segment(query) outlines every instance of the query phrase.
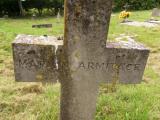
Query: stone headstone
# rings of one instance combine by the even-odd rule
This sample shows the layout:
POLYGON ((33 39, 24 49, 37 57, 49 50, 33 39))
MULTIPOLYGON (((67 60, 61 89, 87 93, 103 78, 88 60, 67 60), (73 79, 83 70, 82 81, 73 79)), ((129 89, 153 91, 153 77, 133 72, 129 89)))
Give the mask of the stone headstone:
POLYGON ((32 28, 52 28, 52 24, 40 24, 38 25, 32 25, 32 28))
POLYGON ((12 43, 13 49, 14 66, 15 72, 15 77, 16 81, 21 82, 55 82, 58 80, 57 75, 57 66, 56 59, 60 46, 62 46, 62 41, 56 39, 58 38, 51 36, 43 36, 37 37, 39 36, 23 35, 19 35, 15 38, 17 39, 12 43))
POLYGON ((60 19, 61 17, 60 13, 60 9, 58 9, 57 18, 57 22, 60 23, 60 19))
POLYGON ((160 17, 160 9, 158 8, 154 8, 152 11, 152 17, 160 17))

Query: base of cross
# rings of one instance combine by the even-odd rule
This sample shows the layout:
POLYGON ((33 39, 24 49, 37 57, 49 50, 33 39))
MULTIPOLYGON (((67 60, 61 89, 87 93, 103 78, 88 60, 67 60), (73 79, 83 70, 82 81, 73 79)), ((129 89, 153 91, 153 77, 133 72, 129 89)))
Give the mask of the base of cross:
POLYGON ((96 105, 96 100, 98 92, 98 87, 100 83, 109 83, 116 82, 114 83, 132 84, 136 84, 141 82, 149 54, 149 49, 146 48, 141 44, 134 41, 123 41, 113 42, 107 43, 106 47, 102 55, 98 61, 88 60, 79 61, 77 56, 74 60, 78 61, 76 65, 76 71, 65 72, 71 74, 72 78, 69 82, 65 77, 59 75, 61 75, 59 68, 63 70, 67 64, 59 64, 61 54, 63 45, 63 41, 55 37, 51 36, 43 36, 21 35, 17 35, 16 40, 12 43, 14 64, 15 76, 16 81, 21 82, 50 82, 55 83, 59 79, 58 76, 62 77, 61 78, 61 93, 62 91, 61 98, 61 111, 60 120, 93 120, 94 115, 96 108, 95 103, 96 105), (94 70, 95 75, 92 75, 94 70))

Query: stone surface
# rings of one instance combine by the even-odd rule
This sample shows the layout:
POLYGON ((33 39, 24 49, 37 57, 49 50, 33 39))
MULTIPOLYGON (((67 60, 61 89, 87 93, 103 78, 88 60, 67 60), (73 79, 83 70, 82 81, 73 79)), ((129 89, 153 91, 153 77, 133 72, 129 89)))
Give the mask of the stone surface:
POLYGON ((56 58, 59 51, 58 46, 62 46, 63 42, 62 41, 58 41, 56 37, 52 37, 50 36, 46 37, 42 36, 38 37, 39 36, 23 35, 19 35, 15 38, 17 39, 12 43, 13 51, 14 67, 15 73, 15 77, 16 81, 21 82, 55 82, 58 80, 57 75, 57 69, 56 58))
POLYGON ((147 61, 149 54, 149 50, 142 45, 142 44, 134 42, 135 41, 120 41, 118 42, 113 42, 107 43, 107 46, 105 51, 102 56, 103 56, 103 59, 100 60, 100 63, 95 63, 92 65, 90 67, 91 70, 97 70, 97 76, 99 76, 99 80, 101 80, 105 83, 114 83, 112 82, 127 84, 134 84, 141 83, 144 71, 147 61))
POLYGON ((131 21, 133 22, 129 22, 121 23, 122 25, 126 25, 140 27, 145 27, 149 28, 154 27, 158 27, 158 24, 155 23, 145 22, 131 21))
POLYGON ((160 9, 158 8, 154 8, 152 11, 152 17, 160 17, 160 9))
POLYGON ((38 25, 32 25, 32 28, 52 28, 52 24, 40 24, 38 25))
POLYGON ((64 48, 60 57, 59 61, 61 65, 59 72, 61 73, 59 77, 61 82, 61 113, 60 120, 94 120, 94 116, 96 109, 96 100, 98 91, 98 87, 99 83, 98 82, 100 76, 97 74, 95 70, 88 70, 88 71, 80 69, 80 67, 82 62, 95 61, 100 62, 102 55, 105 51, 105 45, 107 37, 109 25, 110 17, 112 9, 112 0, 67 0, 65 4, 65 27, 64 44, 64 48))

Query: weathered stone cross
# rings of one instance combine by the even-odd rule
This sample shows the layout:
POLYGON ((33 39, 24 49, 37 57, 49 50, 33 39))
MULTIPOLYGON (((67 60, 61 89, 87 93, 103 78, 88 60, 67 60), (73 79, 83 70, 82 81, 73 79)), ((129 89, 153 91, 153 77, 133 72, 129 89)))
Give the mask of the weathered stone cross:
POLYGON ((54 37, 48 36, 44 36, 38 37, 27 35, 19 35, 13 43, 14 62, 15 68, 15 75, 17 81, 29 82, 39 82, 37 81, 46 82, 55 82, 58 75, 61 85, 61 107, 60 120, 93 120, 96 109, 96 100, 98 92, 98 87, 100 83, 106 83, 115 82, 127 84, 135 84, 141 82, 146 63, 149 55, 149 50, 142 45, 132 41, 130 42, 123 41, 108 43, 106 44, 112 5, 112 0, 65 0, 65 27, 64 44, 62 48, 62 41, 54 37))

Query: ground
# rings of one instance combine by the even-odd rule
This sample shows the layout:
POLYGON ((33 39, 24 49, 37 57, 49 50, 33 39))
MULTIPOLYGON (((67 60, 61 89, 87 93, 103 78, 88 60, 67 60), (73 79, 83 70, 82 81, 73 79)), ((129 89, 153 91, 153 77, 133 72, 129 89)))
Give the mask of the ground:
MULTIPOLYGON (((51 18, 46 18, 34 20, 28 19, 8 19, 6 20, 0 19, 0 120, 21 120, 23 117, 23 120, 58 120, 59 110, 60 86, 59 84, 53 85, 43 85, 40 83, 17 83, 14 81, 13 62, 12 57, 11 42, 13 41, 17 34, 24 34, 45 35, 43 34, 52 35, 57 35, 55 36, 63 35, 63 17, 60 23, 57 22, 56 18, 49 17, 51 18), (38 23, 53 23, 53 28, 48 29, 36 29, 31 28, 32 24, 36 24, 38 23)), ((135 40, 144 44, 151 49, 150 57, 146 68, 145 73, 142 84, 138 85, 101 85, 97 105, 96 120, 159 120, 160 118, 160 57, 160 27, 153 28, 137 27, 121 25, 119 24, 118 13, 113 13, 111 21, 109 34, 108 41, 113 40, 121 34, 125 34, 130 36, 134 36, 135 40)), ((131 19, 133 20, 144 21, 150 18, 151 11, 140 11, 138 12, 132 12, 131 19)))

